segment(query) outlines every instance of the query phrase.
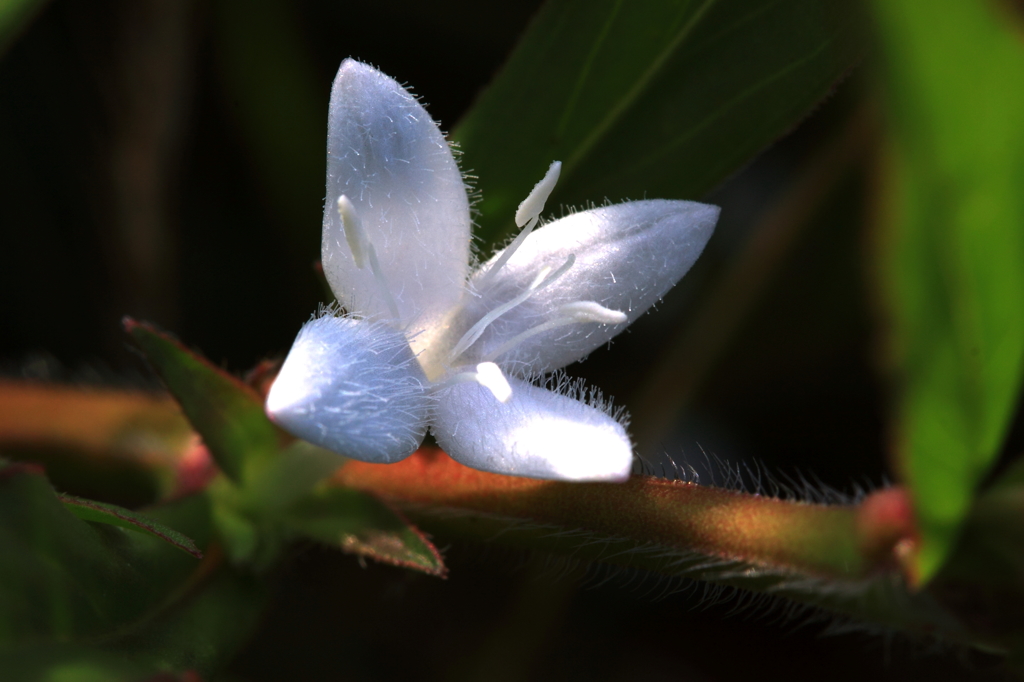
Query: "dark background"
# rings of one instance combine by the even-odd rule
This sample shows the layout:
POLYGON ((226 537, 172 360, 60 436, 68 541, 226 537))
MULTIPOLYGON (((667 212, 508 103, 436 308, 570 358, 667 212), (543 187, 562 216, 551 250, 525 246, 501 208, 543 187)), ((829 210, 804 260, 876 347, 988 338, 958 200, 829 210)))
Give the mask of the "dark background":
MULTIPOLYGON (((311 265, 318 259, 329 87, 341 59, 354 56, 413 86, 445 129, 451 129, 501 64, 539 2, 306 2, 54 0, 45 7, 0 60, 0 362, 4 376, 150 387, 154 381, 126 344, 119 320, 126 314, 155 322, 235 373, 286 351, 295 333, 325 295, 311 265)), ((439 537, 452 573, 447 582, 375 565, 361 568, 353 558, 300 546, 278 577, 278 597, 259 634, 233 666, 240 679, 693 679, 989 679, 990 659, 878 634, 821 636, 834 622, 805 613, 788 619, 783 605, 744 600, 650 575, 606 573, 545 558, 439 537)), ((872 311, 868 262, 870 154, 840 174, 761 285, 754 303, 705 374, 676 429, 640 451, 656 473, 670 460, 725 478, 714 458, 760 466, 799 479, 802 472, 846 493, 886 480, 885 399, 877 368, 877 315, 872 311)), ((723 220, 701 263, 660 308, 572 373, 585 376, 630 407, 663 351, 808 162, 808 157, 841 132, 852 112, 874 96, 869 73, 854 73, 806 123, 706 198, 723 206, 723 220)))

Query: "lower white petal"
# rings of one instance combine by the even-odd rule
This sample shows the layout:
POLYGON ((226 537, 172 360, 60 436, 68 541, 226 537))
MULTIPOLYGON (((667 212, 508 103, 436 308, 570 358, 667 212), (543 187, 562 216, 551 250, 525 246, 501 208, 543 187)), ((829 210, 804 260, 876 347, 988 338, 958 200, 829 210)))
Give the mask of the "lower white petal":
POLYGON ((511 378, 512 396, 506 403, 501 403, 487 387, 472 382, 460 383, 441 391, 432 429, 438 443, 452 458, 470 467, 501 474, 547 479, 578 481, 622 481, 628 478, 632 463, 632 446, 623 426, 604 412, 558 393, 511 378))
POLYGON ((267 397, 266 411, 271 420, 298 437, 348 457, 368 462, 389 463, 404 459, 418 448, 425 434, 430 401, 425 389, 426 379, 404 336, 386 325, 348 318, 325 316, 308 322, 300 331, 267 397))

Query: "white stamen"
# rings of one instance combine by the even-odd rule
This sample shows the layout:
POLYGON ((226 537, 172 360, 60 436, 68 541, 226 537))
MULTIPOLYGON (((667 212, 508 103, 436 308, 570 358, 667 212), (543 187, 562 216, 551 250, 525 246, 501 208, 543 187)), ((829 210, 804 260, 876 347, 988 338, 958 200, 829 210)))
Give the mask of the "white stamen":
POLYGON ((482 386, 488 389, 499 402, 505 403, 512 397, 512 390, 506 378, 498 366, 492 362, 484 362, 477 365, 477 382, 482 386))
POLYGON ((560 175, 561 162, 554 160, 543 178, 535 186, 528 196, 521 203, 516 212, 515 220, 517 227, 525 227, 517 236, 504 250, 488 271, 482 276, 477 284, 477 290, 483 291, 496 273, 500 270, 522 244, 535 227, 547 201, 560 175))
POLYGON ((570 317, 579 322, 596 322, 606 324, 619 324, 627 321, 628 317, 625 313, 607 308, 594 301, 578 301, 560 306, 557 311, 560 316, 570 317))
POLYGON ((347 243, 353 256, 357 268, 362 269, 366 266, 366 248, 369 242, 365 232, 362 227, 361 222, 351 201, 343 194, 338 198, 337 205, 347 243))
POLYGON ((522 201, 517 210, 515 220, 517 226, 521 227, 542 213, 546 202, 554 188, 560 174, 561 162, 553 161, 544 177, 538 182, 528 196, 522 201))
POLYGON ((570 254, 563 265, 549 275, 550 267, 543 268, 532 283, 520 294, 514 298, 490 311, 468 330, 454 347, 449 355, 449 361, 453 361, 474 343, 475 343, 491 323, 505 313, 524 302, 536 292, 562 276, 575 263, 575 255, 570 254))
POLYGON ((492 361, 511 350, 524 341, 538 334, 560 326, 576 323, 596 322, 602 324, 620 324, 628 321, 628 317, 624 312, 608 309, 593 301, 579 301, 562 305, 557 309, 555 317, 521 333, 487 354, 486 361, 492 361))
POLYGON ((476 365, 475 371, 463 372, 452 376, 443 382, 435 386, 434 391, 443 390, 459 383, 474 382, 488 389, 497 400, 502 403, 506 403, 512 398, 512 389, 507 379, 497 365, 491 362, 484 362, 476 365))
POLYGON ((337 204, 347 243, 351 251, 356 265, 359 269, 363 269, 368 261, 380 294, 383 298, 393 319, 397 320, 399 316, 398 307, 389 287, 376 255, 375 249, 369 240, 353 205, 344 193, 339 198, 337 204))

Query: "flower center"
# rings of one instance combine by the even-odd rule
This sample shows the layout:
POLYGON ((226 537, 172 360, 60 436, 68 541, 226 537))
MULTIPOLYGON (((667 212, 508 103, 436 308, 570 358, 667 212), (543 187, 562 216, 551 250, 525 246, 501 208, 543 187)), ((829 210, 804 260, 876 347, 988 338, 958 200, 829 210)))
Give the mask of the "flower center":
MULTIPOLYGON (((496 275, 525 241, 535 227, 560 174, 561 163, 556 160, 518 208, 515 217, 516 224, 523 229, 482 276, 478 278, 474 288, 479 294, 485 294, 490 289, 496 275)), ((559 306, 551 317, 516 335, 488 353, 484 360, 484 364, 489 364, 531 337, 563 325, 585 323, 615 324, 627 322, 626 313, 608 309, 594 301, 576 301, 559 306)), ((564 263, 553 272, 550 266, 542 268, 527 287, 518 295, 487 312, 461 336, 445 356, 435 354, 434 357, 443 357, 443 364, 448 367, 458 366, 458 360, 484 333, 492 323, 562 277, 574 264, 576 255, 570 254, 564 263)))
MULTIPOLYGON (((461 382, 473 381, 489 389, 499 401, 505 402, 510 398, 512 390, 495 360, 534 336, 564 325, 589 323, 618 324, 628 321, 625 313, 607 308, 594 301, 574 301, 557 306, 546 318, 491 350, 476 365, 460 364, 459 360, 481 337, 491 324, 528 300, 538 292, 554 283, 573 267, 576 257, 571 253, 557 270, 549 266, 543 267, 520 293, 485 313, 448 348, 447 325, 421 331, 411 337, 405 329, 410 344, 419 349, 417 358, 434 390, 440 390, 461 382)), ((477 280, 471 289, 467 287, 462 303, 449 313, 447 320, 456 321, 464 312, 470 296, 486 295, 493 285, 496 276, 526 240, 536 226, 560 174, 561 164, 556 161, 518 207, 514 221, 522 230, 477 280)), ((399 322, 398 306, 378 261, 376 252, 351 201, 343 194, 338 200, 337 205, 347 243, 358 268, 370 267, 379 294, 385 302, 394 322, 399 322)))
MULTIPOLYGON (((562 266, 552 273, 550 267, 546 267, 541 270, 530 285, 520 294, 514 298, 490 311, 468 330, 455 345, 448 356, 449 363, 454 363, 457 358, 474 343, 476 342, 490 324, 504 314, 524 302, 535 293, 553 282, 563 275, 575 263, 575 255, 570 255, 562 266)), ((493 273, 493 268, 487 274, 493 273)))

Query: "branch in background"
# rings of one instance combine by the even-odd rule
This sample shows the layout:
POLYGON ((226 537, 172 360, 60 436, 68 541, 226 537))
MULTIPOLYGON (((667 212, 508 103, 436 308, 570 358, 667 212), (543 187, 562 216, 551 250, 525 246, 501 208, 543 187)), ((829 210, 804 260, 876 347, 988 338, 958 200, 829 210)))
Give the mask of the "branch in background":
POLYGON ((109 472, 120 467, 141 469, 155 481, 158 495, 165 495, 175 487, 179 462, 197 445, 194 433, 175 402, 167 395, 138 391, 64 386, 29 382, 0 381, 0 450, 7 456, 42 461, 49 467, 58 461, 109 472))

